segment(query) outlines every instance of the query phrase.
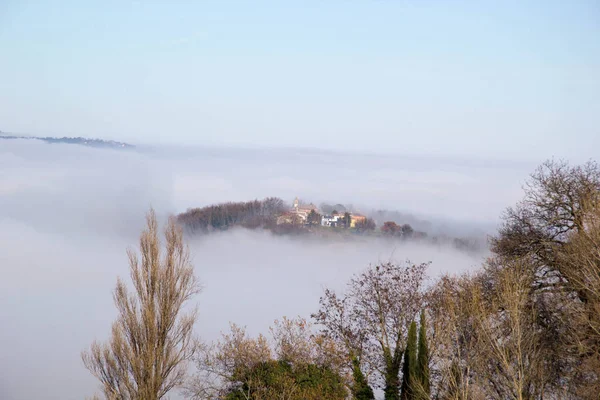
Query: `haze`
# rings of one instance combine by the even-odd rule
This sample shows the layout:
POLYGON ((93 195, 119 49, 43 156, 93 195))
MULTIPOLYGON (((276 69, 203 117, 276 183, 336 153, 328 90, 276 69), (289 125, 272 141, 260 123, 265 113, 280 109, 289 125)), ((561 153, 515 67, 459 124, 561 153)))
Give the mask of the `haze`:
MULTIPOLYGON (((519 194, 519 177, 525 178, 529 165, 517 167, 500 164, 489 167, 467 160, 399 159, 374 156, 298 151, 273 152, 204 148, 183 151, 177 149, 124 152, 27 141, 4 141, 0 149, 0 265, 2 276, 0 287, 0 384, 3 399, 47 398, 52 399, 79 399, 94 393, 98 385, 82 365, 79 354, 95 338, 106 339, 116 312, 110 295, 118 276, 128 278, 125 248, 136 245, 145 212, 152 205, 162 217, 190 207, 225 201, 259 198, 275 194, 291 202, 296 194, 314 201, 359 203, 364 207, 382 207, 425 216, 432 214, 447 216, 446 227, 454 220, 481 232, 496 222, 501 209, 512 203, 519 194)), ((190 239, 196 270, 205 288, 196 299, 201 310, 196 332, 205 340, 213 340, 233 322, 247 326, 251 332, 264 332, 272 321, 283 316, 308 315, 315 310, 323 286, 341 287, 351 274, 381 260, 433 261, 431 273, 468 270, 478 266, 485 254, 469 254, 445 247, 394 243, 369 239, 323 242, 286 237, 274 237, 267 232, 238 230, 190 239)))

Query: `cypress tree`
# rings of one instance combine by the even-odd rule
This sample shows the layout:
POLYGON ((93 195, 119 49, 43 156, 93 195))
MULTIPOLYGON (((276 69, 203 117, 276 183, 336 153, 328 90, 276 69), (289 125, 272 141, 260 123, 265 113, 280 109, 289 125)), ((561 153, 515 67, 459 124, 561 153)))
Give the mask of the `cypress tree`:
POLYGON ((429 362, 429 353, 426 332, 426 325, 425 312, 422 310, 420 317, 420 325, 418 341, 417 377, 420 385, 419 398, 424 399, 429 399, 430 391, 429 362))
POLYGON ((415 321, 413 321, 410 326, 408 334, 407 345, 404 356, 403 371, 403 377, 401 389, 401 400, 415 400, 415 394, 412 389, 413 381, 417 379, 417 329, 415 321))
POLYGON ((402 356, 403 352, 398 349, 394 350, 393 355, 388 346, 384 350, 385 369, 384 376, 385 383, 384 390, 384 400, 399 400, 401 383, 399 377, 400 370, 402 363, 402 356))
POLYGON ((369 385, 367 380, 360 368, 360 364, 358 358, 354 357, 352 360, 353 368, 353 374, 354 384, 352 390, 353 399, 358 400, 373 400, 375 399, 373 390, 369 385))

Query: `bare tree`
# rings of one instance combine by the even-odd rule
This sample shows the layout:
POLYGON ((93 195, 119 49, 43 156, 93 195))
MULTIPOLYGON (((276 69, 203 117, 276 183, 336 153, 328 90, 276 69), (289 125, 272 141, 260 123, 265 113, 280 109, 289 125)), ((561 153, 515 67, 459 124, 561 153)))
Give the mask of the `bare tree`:
POLYGON ((575 394, 582 398, 593 398, 600 393, 600 203, 590 203, 585 220, 585 228, 572 236, 560 256, 560 260, 564 267, 565 276, 569 283, 578 293, 582 293, 585 301, 572 301, 569 309, 570 313, 569 325, 570 351, 576 356, 578 361, 575 367, 575 394))
POLYGON ((502 400, 506 399, 525 400, 542 399, 546 387, 548 378, 539 327, 536 322, 538 311, 531 291, 534 275, 530 267, 521 260, 501 269, 497 277, 495 291, 490 295, 486 295, 479 285, 475 285, 470 294, 469 312, 474 320, 473 326, 478 344, 475 356, 475 371, 478 376, 477 382, 491 398, 502 400))
POLYGON ((469 310, 472 287, 478 284, 476 276, 464 275, 459 277, 443 276, 438 281, 428 292, 428 309, 431 316, 432 334, 430 342, 431 358, 431 374, 434 398, 448 400, 463 400, 480 399, 477 395, 477 389, 473 387, 471 377, 473 375, 474 357, 477 345, 477 341, 474 332, 474 322, 469 310))
POLYGON ((120 278, 114 292, 114 299, 119 315, 112 327, 112 334, 107 343, 94 342, 90 350, 82 353, 83 364, 102 383, 102 391, 107 399, 146 400, 157 400, 163 398, 169 391, 183 383, 187 362, 193 354, 192 331, 196 316, 195 309, 187 314, 182 314, 185 303, 200 290, 190 260, 188 247, 184 244, 181 228, 171 218, 164 231, 165 242, 162 250, 155 213, 151 209, 146 218, 147 228, 141 233, 139 255, 133 250, 128 251, 133 293, 120 278))
POLYGON ((516 207, 508 209, 503 217, 504 221, 498 236, 492 239, 492 250, 497 254, 506 258, 530 257, 535 262, 533 266, 537 268, 538 286, 563 284, 562 266, 556 255, 568 240, 571 232, 578 232, 584 228, 585 216, 585 202, 592 198, 597 198, 600 191, 600 168, 597 163, 591 161, 581 166, 572 166, 563 161, 547 161, 536 170, 524 187, 525 195, 523 199, 516 207))
MULTIPOLYGON (((579 166, 572 166, 563 161, 547 161, 534 172, 524 188, 525 196, 515 207, 507 210, 498 236, 492 240, 492 249, 502 260, 507 268, 515 264, 515 259, 529 266, 533 270, 532 297, 538 314, 537 327, 540 331, 540 342, 544 347, 547 372, 554 374, 548 379, 555 392, 581 385, 581 381, 574 374, 581 362, 580 350, 571 345, 572 337, 569 333, 577 319, 578 309, 589 303, 593 293, 577 283, 577 276, 581 267, 581 254, 591 254, 580 249, 576 251, 571 242, 573 237, 581 237, 588 229, 590 222, 590 204, 597 204, 600 197, 600 165, 591 161, 579 166)), ((591 376, 586 372, 583 376, 591 376)))
POLYGON ((544 316, 538 308, 540 304, 536 299, 538 295, 533 289, 534 271, 526 260, 513 261, 510 265, 495 265, 496 260, 490 260, 486 269, 478 274, 452 278, 444 276, 430 292, 429 302, 435 333, 432 339, 432 355, 436 398, 460 400, 475 399, 505 399, 524 400, 564 398, 565 392, 556 385, 555 371, 548 367, 546 333, 538 320, 544 316))
POLYGON ((320 311, 312 316, 323 328, 323 333, 335 339, 345 347, 352 362, 359 357, 362 365, 369 372, 376 371, 383 382, 385 399, 399 399, 400 372, 409 324, 414 320, 423 306, 422 286, 425 278, 425 272, 428 264, 415 265, 408 262, 404 265, 399 265, 389 262, 370 267, 364 272, 351 279, 346 292, 341 298, 328 289, 320 301, 320 311))

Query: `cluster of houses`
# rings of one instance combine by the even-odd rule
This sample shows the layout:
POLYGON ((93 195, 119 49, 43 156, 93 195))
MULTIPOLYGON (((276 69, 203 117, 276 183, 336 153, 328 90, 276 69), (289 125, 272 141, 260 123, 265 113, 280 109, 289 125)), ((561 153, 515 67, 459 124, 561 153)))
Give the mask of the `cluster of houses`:
POLYGON ((349 216, 349 227, 354 228, 357 224, 366 221, 366 216, 353 213, 339 213, 334 211, 329 215, 319 213, 318 208, 313 204, 300 204, 298 197, 294 201, 292 209, 284 213, 278 217, 277 224, 297 224, 306 225, 318 223, 322 226, 327 227, 331 227, 346 226, 346 220, 349 216), (319 218, 316 221, 312 218, 319 218))

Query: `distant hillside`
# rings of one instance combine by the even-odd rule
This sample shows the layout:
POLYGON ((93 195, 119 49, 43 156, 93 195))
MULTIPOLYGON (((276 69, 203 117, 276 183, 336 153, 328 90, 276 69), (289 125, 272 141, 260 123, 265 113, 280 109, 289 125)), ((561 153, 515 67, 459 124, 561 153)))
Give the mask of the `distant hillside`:
POLYGON ((72 144, 98 148, 127 149, 132 149, 136 146, 127 143, 110 140, 94 139, 79 137, 61 137, 63 138, 51 137, 23 136, 6 134, 0 131, 0 139, 11 140, 21 139, 22 140, 37 140, 52 144, 60 143, 65 144, 72 144))
MULTIPOLYGON (((354 225, 341 223, 331 224, 326 223, 333 217, 321 213, 323 209, 314 209, 305 220, 301 217, 302 209, 294 211, 281 199, 274 196, 263 200, 255 200, 244 202, 230 202, 189 209, 185 212, 177 215, 177 220, 185 229, 188 234, 195 235, 210 234, 214 232, 220 232, 235 228, 258 229, 265 229, 279 235, 298 235, 313 236, 321 240, 329 238, 375 237, 387 240, 407 241, 418 241, 436 245, 449 245, 463 251, 479 253, 487 250, 487 238, 479 235, 458 236, 442 234, 436 234, 430 235, 425 232, 414 230, 412 226, 402 221, 385 220, 378 226, 373 219, 369 218, 354 225)), ((379 211, 379 217, 390 215, 397 217, 403 214, 385 211, 379 211)), ((346 212, 349 216, 350 222, 352 217, 350 213, 346 212)))

